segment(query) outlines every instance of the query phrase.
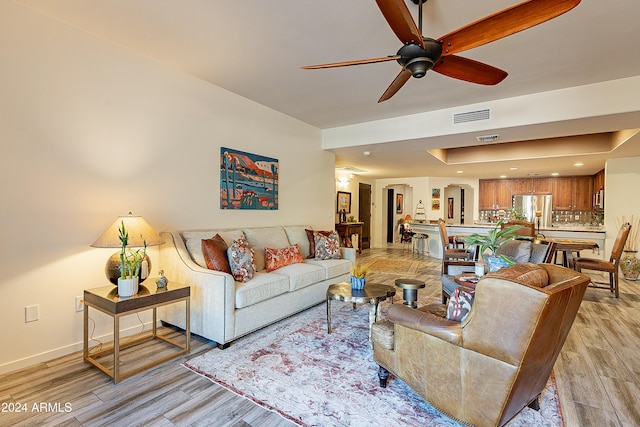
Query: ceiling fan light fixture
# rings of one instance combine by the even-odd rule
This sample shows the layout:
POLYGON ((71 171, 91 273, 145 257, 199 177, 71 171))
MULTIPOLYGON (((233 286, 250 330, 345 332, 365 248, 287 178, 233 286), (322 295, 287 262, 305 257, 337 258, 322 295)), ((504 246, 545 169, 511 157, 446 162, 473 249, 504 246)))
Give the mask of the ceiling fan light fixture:
POLYGON ((435 64, 428 58, 421 57, 419 58, 415 58, 409 61, 405 65, 405 69, 409 70, 414 78, 421 78, 425 76, 428 70, 430 70, 435 64))

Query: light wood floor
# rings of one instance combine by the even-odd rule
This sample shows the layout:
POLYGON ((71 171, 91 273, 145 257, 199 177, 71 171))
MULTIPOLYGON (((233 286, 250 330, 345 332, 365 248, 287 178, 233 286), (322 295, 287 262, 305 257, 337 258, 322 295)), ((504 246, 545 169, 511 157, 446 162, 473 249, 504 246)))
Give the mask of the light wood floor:
MULTIPOLYGON (((214 343, 193 336, 191 354, 174 360, 116 384, 96 369, 83 362, 81 352, 0 376, 0 426, 57 426, 132 426, 136 425, 171 426, 176 425, 231 426, 289 426, 293 424, 243 398, 180 366, 181 361, 212 348, 214 343), (26 404, 26 412, 17 412, 9 404, 26 404)), ((576 320, 554 369, 566 426, 640 426, 640 283, 620 281, 620 299, 616 300, 607 290, 588 289, 576 320)), ((426 282, 427 287, 420 291, 436 297, 440 297, 440 261, 413 253, 397 244, 395 248, 365 250, 358 258, 359 262, 369 263, 377 258, 420 260, 421 264, 416 277, 426 282)), ((399 275, 369 273, 370 280, 391 284, 399 275)), ((136 350, 136 357, 144 358, 154 351, 144 347, 136 350)))

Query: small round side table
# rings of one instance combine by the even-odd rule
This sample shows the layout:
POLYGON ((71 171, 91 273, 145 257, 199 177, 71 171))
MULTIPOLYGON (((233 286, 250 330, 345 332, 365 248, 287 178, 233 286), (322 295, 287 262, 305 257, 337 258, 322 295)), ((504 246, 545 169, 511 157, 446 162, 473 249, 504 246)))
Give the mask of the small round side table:
POLYGON ((405 300, 404 304, 411 308, 417 308, 417 293, 418 289, 425 287, 425 282, 415 279, 401 278, 395 280, 395 285, 398 287, 403 289, 403 299, 405 300))

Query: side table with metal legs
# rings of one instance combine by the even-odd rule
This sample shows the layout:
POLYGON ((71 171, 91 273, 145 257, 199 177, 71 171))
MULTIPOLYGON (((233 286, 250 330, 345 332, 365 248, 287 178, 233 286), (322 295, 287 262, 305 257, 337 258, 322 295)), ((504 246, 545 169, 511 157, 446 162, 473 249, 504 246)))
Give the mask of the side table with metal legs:
POLYGON ((425 282, 415 279, 401 278, 395 280, 395 285, 398 287, 403 289, 403 299, 405 300, 404 304, 411 308, 417 308, 417 303, 418 289, 425 287, 425 282))

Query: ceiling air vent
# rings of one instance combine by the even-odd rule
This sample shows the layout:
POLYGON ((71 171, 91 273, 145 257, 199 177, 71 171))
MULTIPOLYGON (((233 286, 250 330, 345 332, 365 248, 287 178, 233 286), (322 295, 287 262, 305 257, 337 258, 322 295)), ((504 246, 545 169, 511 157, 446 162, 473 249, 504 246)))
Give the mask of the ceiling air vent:
POLYGON ((458 124, 477 121, 490 119, 490 109, 485 109, 481 110, 454 114, 453 119, 453 124, 458 124))
POLYGON ((336 170, 345 171, 353 173, 365 173, 368 171, 364 170, 363 170, 353 166, 345 165, 347 166, 336 166, 335 168, 336 170))
POLYGON ((494 135, 489 135, 475 137, 478 142, 486 143, 489 143, 498 141, 499 137, 499 135, 497 134, 492 134, 494 135))

